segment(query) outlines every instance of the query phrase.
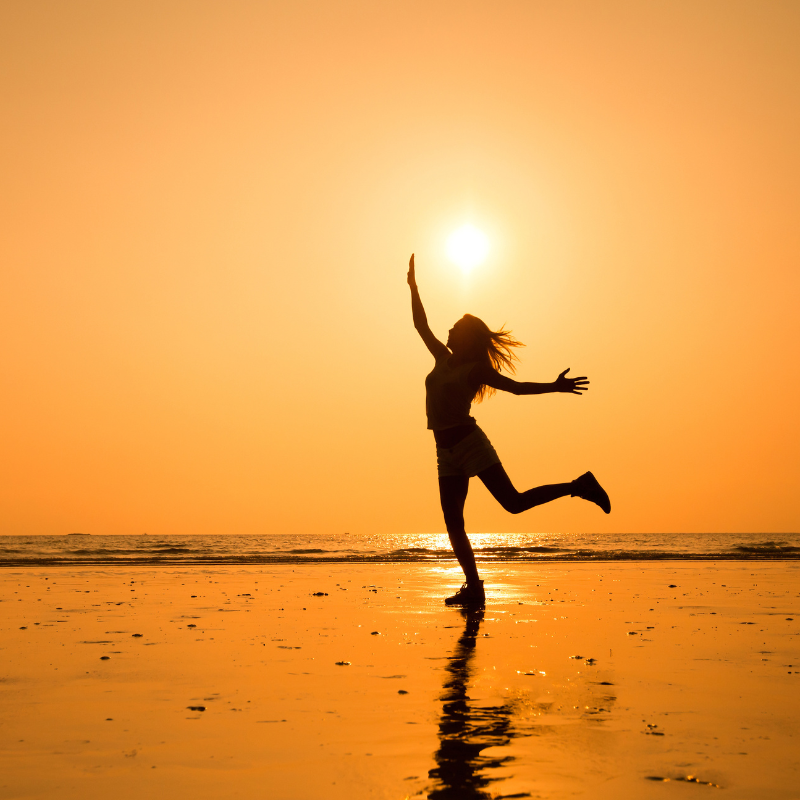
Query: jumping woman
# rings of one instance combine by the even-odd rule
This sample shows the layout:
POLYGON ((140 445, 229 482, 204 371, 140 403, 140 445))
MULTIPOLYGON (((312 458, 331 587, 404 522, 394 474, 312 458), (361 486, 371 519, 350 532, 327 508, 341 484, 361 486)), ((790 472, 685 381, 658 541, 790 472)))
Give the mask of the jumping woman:
POLYGON ((483 581, 479 577, 472 548, 466 533, 463 514, 470 478, 476 475, 505 510, 515 514, 565 496, 574 496, 597 504, 606 513, 610 513, 610 498, 590 471, 571 482, 539 486, 520 493, 515 489, 490 441, 470 414, 472 400, 479 402, 499 390, 518 395, 530 395, 558 392, 580 394, 588 389, 589 382, 585 377, 567 378, 565 369, 553 383, 520 382, 500 374, 501 367, 514 372, 515 348, 522 345, 507 330, 491 331, 483 321, 467 313, 450 328, 446 345, 437 339, 430 330, 416 283, 414 257, 412 253, 407 278, 411 293, 414 326, 435 360, 435 366, 426 379, 426 406, 428 429, 433 430, 437 455, 440 498, 448 535, 456 557, 465 574, 466 582, 456 594, 445 599, 447 605, 480 606, 485 602, 483 581))

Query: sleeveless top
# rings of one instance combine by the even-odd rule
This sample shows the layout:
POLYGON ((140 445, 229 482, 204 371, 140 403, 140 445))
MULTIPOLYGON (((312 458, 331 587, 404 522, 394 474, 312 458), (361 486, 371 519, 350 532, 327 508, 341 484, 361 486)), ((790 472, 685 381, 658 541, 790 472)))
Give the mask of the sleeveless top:
POLYGON ((453 367, 448 364, 452 354, 447 352, 436 360, 434 368, 425 379, 426 397, 427 428, 435 431, 475 423, 475 419, 470 414, 470 408, 476 389, 469 385, 468 376, 476 362, 469 362, 453 367))

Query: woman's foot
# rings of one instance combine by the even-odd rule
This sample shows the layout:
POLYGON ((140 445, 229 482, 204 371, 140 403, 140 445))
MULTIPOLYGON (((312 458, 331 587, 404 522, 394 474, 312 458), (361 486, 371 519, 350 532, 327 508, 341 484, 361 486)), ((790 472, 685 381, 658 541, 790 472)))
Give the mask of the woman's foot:
POLYGON ((485 605, 485 601, 484 582, 482 580, 477 583, 471 585, 466 583, 452 596, 445 598, 445 604, 451 606, 462 606, 481 607, 485 605))
POLYGON ((611 509, 610 500, 607 494, 591 472, 587 472, 572 482, 573 487, 571 496, 576 496, 596 504, 608 515, 611 509))

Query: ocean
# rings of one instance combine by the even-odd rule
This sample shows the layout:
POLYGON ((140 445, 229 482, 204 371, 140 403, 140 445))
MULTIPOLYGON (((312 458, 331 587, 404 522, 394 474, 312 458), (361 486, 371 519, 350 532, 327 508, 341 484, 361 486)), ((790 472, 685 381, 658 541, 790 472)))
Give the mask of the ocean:
MULTIPOLYGON (((0 567, 73 565, 192 565, 231 564, 251 565, 329 563, 447 562, 454 560, 446 534, 357 534, 353 533, 288 535, 100 535, 76 533, 59 536, 0 536, 0 567)), ((532 534, 476 533, 470 535, 478 562, 658 561, 669 560, 800 560, 800 534, 730 533, 681 533, 611 534, 542 533, 532 534)))

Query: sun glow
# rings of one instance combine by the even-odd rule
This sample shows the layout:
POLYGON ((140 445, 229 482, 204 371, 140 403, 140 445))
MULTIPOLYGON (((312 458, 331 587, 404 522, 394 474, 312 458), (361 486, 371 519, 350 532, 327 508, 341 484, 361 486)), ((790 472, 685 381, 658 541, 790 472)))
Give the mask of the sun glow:
POLYGON ((470 273, 474 267, 483 262, 489 250, 489 242, 484 233, 471 225, 466 224, 451 234, 447 241, 447 252, 450 259, 466 274, 470 273))

